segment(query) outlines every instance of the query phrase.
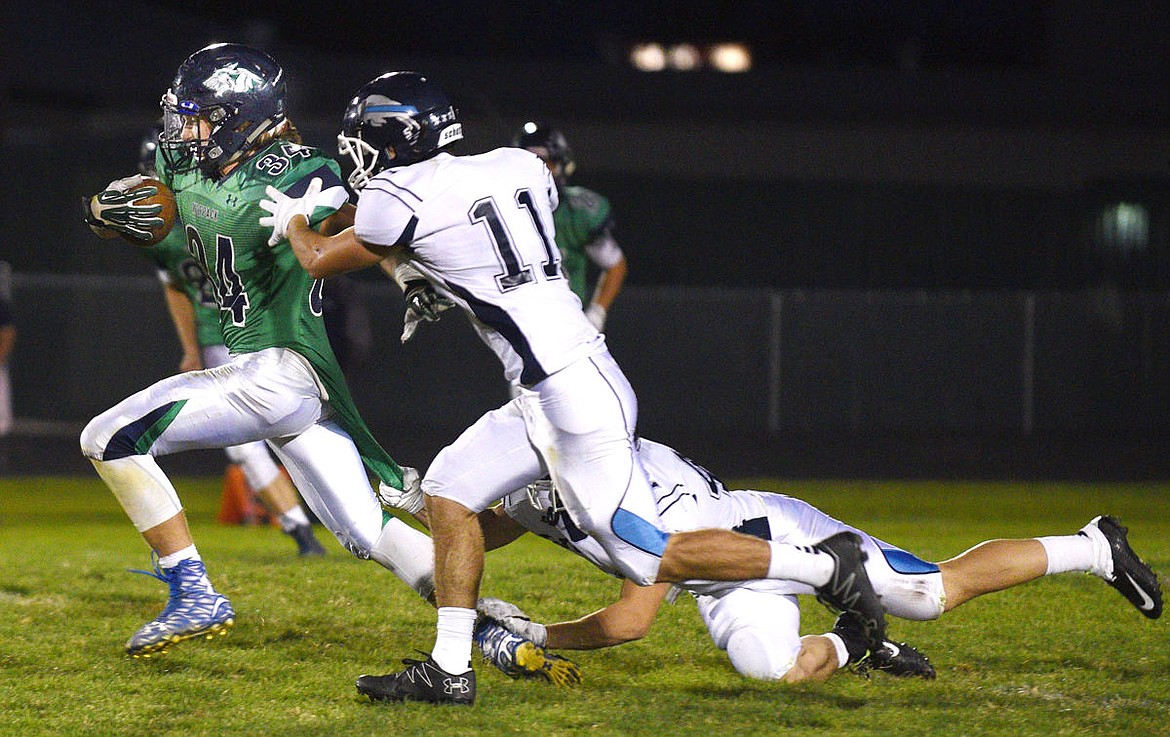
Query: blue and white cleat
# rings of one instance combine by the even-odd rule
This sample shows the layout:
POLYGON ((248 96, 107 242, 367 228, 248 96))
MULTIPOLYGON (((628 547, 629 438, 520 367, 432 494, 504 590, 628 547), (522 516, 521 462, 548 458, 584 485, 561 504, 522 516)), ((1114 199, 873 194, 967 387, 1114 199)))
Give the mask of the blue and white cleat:
POLYGON ((165 582, 171 587, 168 603, 158 617, 144 625, 126 643, 126 654, 136 658, 165 653, 170 646, 178 642, 202 636, 211 639, 217 635, 224 635, 234 623, 234 611, 228 599, 214 590, 207 578, 203 561, 184 560, 172 569, 160 569, 156 562, 154 572, 139 571, 165 582))
POLYGON ((559 686, 577 685, 581 682, 580 669, 573 661, 549 652, 531 641, 513 633, 490 619, 482 618, 476 627, 473 637, 475 643, 480 649, 484 659, 511 678, 541 679, 559 686))

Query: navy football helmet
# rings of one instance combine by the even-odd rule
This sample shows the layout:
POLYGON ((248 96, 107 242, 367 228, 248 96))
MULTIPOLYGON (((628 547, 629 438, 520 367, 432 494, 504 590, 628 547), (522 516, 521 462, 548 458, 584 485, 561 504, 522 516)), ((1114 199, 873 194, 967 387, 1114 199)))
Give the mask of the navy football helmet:
POLYGON ((162 99, 164 129, 160 141, 168 164, 177 171, 189 171, 197 165, 207 176, 216 177, 225 166, 235 161, 257 144, 261 136, 284 122, 286 89, 282 68, 268 54, 248 46, 231 43, 221 43, 208 46, 194 53, 181 64, 169 89, 162 99), (199 119, 210 125, 210 132, 205 138, 199 131, 199 119))
POLYGON ((386 168, 412 164, 432 157, 445 147, 463 138, 462 127, 456 110, 442 89, 427 78, 415 72, 399 71, 383 74, 364 85, 347 106, 338 138, 338 153, 352 158, 356 168, 348 177, 349 184, 357 191, 365 186, 374 175, 386 168))
POLYGON ((512 146, 527 149, 538 155, 550 165, 555 176, 559 178, 568 178, 576 168, 572 150, 564 136, 558 129, 542 122, 531 121, 524 124, 521 131, 513 139, 512 146))

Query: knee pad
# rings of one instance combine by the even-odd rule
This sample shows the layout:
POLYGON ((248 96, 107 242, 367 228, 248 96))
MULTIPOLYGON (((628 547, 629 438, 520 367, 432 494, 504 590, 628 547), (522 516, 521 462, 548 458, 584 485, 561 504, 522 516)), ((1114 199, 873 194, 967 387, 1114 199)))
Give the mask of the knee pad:
POLYGON ((80 448, 85 457, 95 460, 101 460, 104 453, 104 447, 108 439, 108 433, 102 428, 101 415, 89 421, 80 436, 80 448))
POLYGON ((787 642, 783 638, 769 637, 767 632, 751 627, 743 627, 732 632, 728 638, 726 650, 733 667, 743 676, 759 680, 779 680, 794 666, 800 651, 800 641, 787 642))

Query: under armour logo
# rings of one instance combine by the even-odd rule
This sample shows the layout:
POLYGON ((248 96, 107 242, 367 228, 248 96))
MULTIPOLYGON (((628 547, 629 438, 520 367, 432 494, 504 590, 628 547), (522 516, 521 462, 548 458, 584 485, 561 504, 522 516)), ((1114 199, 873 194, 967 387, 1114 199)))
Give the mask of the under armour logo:
POLYGON ((465 676, 455 678, 448 678, 444 679, 444 690, 449 695, 456 693, 467 694, 471 692, 471 687, 469 679, 465 676))

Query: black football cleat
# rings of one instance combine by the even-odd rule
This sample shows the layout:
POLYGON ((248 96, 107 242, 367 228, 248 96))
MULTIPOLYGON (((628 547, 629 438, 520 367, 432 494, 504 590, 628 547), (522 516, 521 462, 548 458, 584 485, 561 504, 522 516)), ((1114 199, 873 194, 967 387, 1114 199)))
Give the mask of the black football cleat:
POLYGON ((476 694, 476 681, 474 670, 456 676, 446 672, 428 655, 425 660, 405 659, 401 662, 407 667, 400 672, 380 676, 360 675, 356 682, 357 693, 368 696, 372 701, 419 701, 438 704, 473 705, 476 694))
POLYGON ((1152 569, 1141 560, 1129 545, 1127 538, 1128 529, 1112 516, 1097 516, 1085 527, 1094 526, 1104 535, 1110 546, 1113 568, 1111 577, 1103 577, 1106 582, 1119 591, 1145 616, 1151 619, 1159 619, 1163 608, 1162 592, 1157 576, 1152 569))
POLYGON ((285 533, 289 535, 297 545, 299 557, 322 557, 326 555, 326 551, 321 542, 317 539, 312 525, 300 525, 285 533))
POLYGON ((869 650, 864 639, 864 628, 854 613, 844 612, 837 618, 832 632, 840 637, 845 644, 849 658, 848 664, 855 673, 868 678, 870 671, 878 670, 899 677, 917 677, 929 680, 936 678, 936 673, 926 657, 913 647, 905 643, 897 643, 887 640, 875 651, 869 650))
POLYGON ((843 531, 824 539, 812 547, 833 557, 835 564, 832 576, 828 583, 815 589, 818 601, 839 612, 851 612, 857 616, 857 625, 861 627, 864 640, 870 652, 881 648, 885 640, 885 621, 883 608, 864 567, 867 555, 861 548, 861 541, 857 534, 849 531, 843 531))
POLYGON ((936 679, 936 673, 928 659, 915 648, 905 643, 896 643, 887 640, 879 650, 870 653, 857 664, 857 671, 860 675, 872 670, 881 671, 897 677, 913 677, 931 680, 936 679))

